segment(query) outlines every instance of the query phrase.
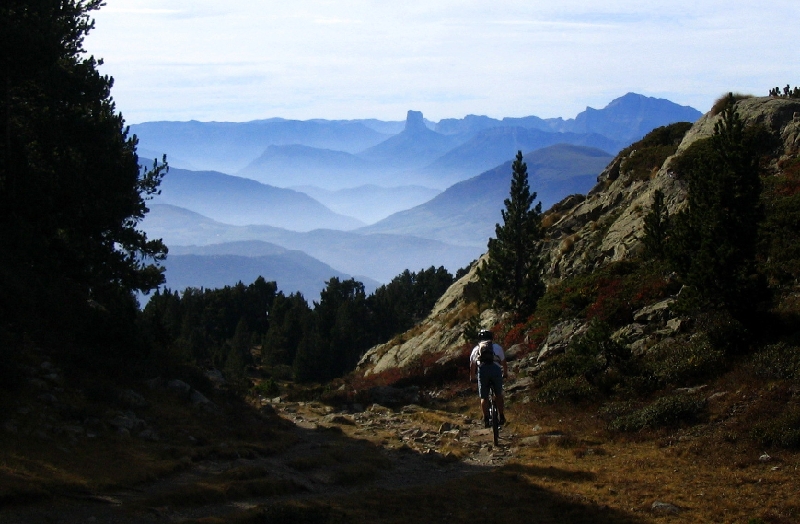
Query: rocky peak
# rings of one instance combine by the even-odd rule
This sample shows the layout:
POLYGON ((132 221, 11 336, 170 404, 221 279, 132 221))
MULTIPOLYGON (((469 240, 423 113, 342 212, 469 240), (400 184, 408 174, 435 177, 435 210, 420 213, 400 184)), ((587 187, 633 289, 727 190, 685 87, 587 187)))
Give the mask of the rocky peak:
POLYGON ((409 110, 407 114, 407 118, 404 131, 413 133, 421 131, 427 130, 423 117, 423 113, 419 111, 409 110))

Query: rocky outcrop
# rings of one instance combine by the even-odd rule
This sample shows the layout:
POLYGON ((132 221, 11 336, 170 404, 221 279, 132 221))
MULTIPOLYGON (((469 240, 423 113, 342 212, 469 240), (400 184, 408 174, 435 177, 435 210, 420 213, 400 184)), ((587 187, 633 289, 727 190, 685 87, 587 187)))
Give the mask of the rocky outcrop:
MULTIPOLYGON (((453 284, 437 302, 429 316, 422 322, 407 332, 384 344, 379 345, 369 350, 362 358, 357 367, 358 371, 368 375, 385 371, 392 368, 408 366, 425 354, 441 354, 444 361, 455 357, 460 354, 464 346, 469 342, 464 336, 465 324, 469 318, 478 312, 474 302, 476 298, 477 267, 484 259, 479 259, 467 274, 453 284)), ((493 326, 498 320, 492 309, 481 313, 481 324, 487 326, 493 326)))
MULTIPOLYGON (((668 212, 673 215, 686 204, 686 186, 670 168, 674 155, 666 159, 661 167, 645 178, 626 169, 626 162, 636 151, 629 150, 620 154, 598 177, 598 184, 585 196, 571 195, 552 207, 545 215, 546 235, 542 248, 547 257, 545 279, 549 286, 566 277, 592 271, 609 263, 633 257, 643 249, 643 221, 652 203, 655 190, 663 191, 668 212)), ((409 365, 425 353, 441 353, 444 360, 459 354, 465 343, 463 323, 478 312, 477 307, 470 299, 470 289, 475 287, 476 276, 474 266, 472 271, 453 285, 437 304, 430 316, 418 326, 389 343, 375 347, 366 354, 359 365, 359 369, 367 374, 409 365)), ((782 140, 785 154, 795 153, 800 147, 800 101, 780 98, 748 98, 737 102, 737 110, 745 124, 761 124, 782 140)), ((618 335, 637 345, 636 349, 642 350, 658 336, 662 337, 683 330, 684 320, 667 318, 668 304, 660 304, 641 311, 637 323, 618 335)), ((711 136, 719 116, 708 113, 696 122, 684 136, 677 150, 677 156, 698 140, 711 136)), ((561 331, 573 332, 583 326, 574 323, 561 326, 562 330, 552 334, 553 342, 544 345, 544 358, 562 351, 571 336, 560 336, 561 331)), ((498 319, 494 311, 486 311, 481 314, 482 325, 493 326, 498 319)))

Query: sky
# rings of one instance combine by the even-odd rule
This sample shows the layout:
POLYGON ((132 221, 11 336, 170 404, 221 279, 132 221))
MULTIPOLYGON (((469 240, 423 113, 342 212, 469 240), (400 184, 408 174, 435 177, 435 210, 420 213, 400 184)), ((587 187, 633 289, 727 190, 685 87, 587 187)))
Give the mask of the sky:
POLYGON ((707 111, 719 96, 730 91, 766 96, 771 87, 800 83, 800 48, 796 45, 800 3, 795 0, 772 0, 766 3, 737 0, 608 0, 598 1, 558 0, 405 0, 399 3, 382 0, 106 0, 106 6, 93 13, 97 25, 84 42, 88 53, 104 60, 100 71, 115 78, 112 96, 128 124, 159 120, 244 121, 275 117, 305 120, 314 118, 404 120, 408 109, 422 111, 430 121, 476 114, 497 118, 529 116, 572 118, 587 107, 601 108, 630 91, 707 111))

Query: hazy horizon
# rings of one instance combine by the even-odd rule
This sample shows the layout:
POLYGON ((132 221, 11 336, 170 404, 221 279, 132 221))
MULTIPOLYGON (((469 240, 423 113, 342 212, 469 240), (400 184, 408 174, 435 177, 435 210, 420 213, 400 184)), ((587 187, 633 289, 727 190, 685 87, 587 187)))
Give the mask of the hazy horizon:
POLYGON ((572 118, 587 107, 599 108, 630 91, 706 111, 727 90, 765 96, 770 88, 792 82, 800 65, 800 56, 795 52, 793 23, 800 17, 800 5, 786 0, 775 0, 765 7, 715 0, 707 2, 618 0, 597 5, 575 0, 555 4, 539 1, 504 0, 490 4, 444 0, 433 3, 416 0, 394 5, 360 0, 329 2, 306 0, 288 3, 257 3, 235 0, 222 4, 205 0, 108 0, 108 5, 93 13, 97 25, 85 42, 88 53, 106 60, 100 71, 115 78, 113 97, 129 124, 157 120, 246 121, 276 117, 291 119, 360 119, 403 120, 408 109, 420 110, 432 121, 480 113, 494 118, 528 116, 572 118))

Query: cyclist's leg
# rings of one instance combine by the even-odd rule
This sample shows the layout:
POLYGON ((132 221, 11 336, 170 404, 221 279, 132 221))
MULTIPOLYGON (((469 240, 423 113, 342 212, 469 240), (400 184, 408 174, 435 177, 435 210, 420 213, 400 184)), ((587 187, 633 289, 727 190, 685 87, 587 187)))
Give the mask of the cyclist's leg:
POLYGON ((488 376, 487 378, 487 373, 481 371, 481 367, 479 367, 477 373, 478 385, 478 389, 480 400, 480 404, 485 426, 486 426, 489 419, 489 403, 488 399, 490 394, 488 376))

